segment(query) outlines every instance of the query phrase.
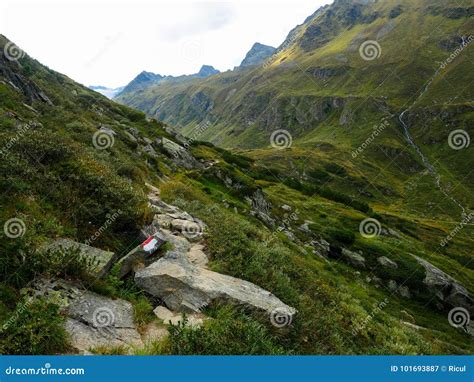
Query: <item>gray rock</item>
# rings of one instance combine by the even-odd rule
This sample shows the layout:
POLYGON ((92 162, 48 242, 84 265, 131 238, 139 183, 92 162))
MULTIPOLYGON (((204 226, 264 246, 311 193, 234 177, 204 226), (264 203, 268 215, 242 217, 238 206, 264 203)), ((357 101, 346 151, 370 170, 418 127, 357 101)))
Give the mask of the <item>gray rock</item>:
POLYGON ((100 126, 99 131, 103 132, 111 136, 114 136, 118 134, 114 131, 114 130, 109 127, 105 125, 101 125, 101 128, 100 126))
MULTIPOLYGON (((175 313, 163 306, 159 306, 153 311, 158 318, 163 321, 164 324, 171 324, 176 325, 180 323, 184 322, 184 315, 180 313, 175 313)), ((199 313, 192 313, 186 315, 186 326, 193 327, 198 327, 202 326, 206 318, 203 314, 199 313)))
POLYGON ((382 257, 377 258, 378 263, 385 267, 388 267, 393 269, 397 269, 398 267, 399 266, 395 262, 388 258, 384 256, 380 256, 382 257))
POLYGON ((309 229, 309 224, 310 223, 306 222, 304 223, 300 226, 297 228, 302 232, 308 234, 312 233, 311 232, 310 227, 309 229))
POLYGON ((395 293, 398 287, 397 282, 393 280, 389 280, 387 286, 390 291, 394 293, 394 291, 395 293))
POLYGON ((168 307, 176 311, 195 313, 215 300, 226 301, 253 307, 271 314, 277 308, 291 317, 295 314, 295 309, 288 306, 271 293, 249 282, 201 268, 194 265, 184 256, 175 252, 175 256, 169 254, 144 269, 138 271, 135 275, 136 284, 152 295, 161 298, 168 307))
POLYGON ((187 257, 192 264, 199 267, 204 268, 207 266, 208 261, 209 261, 207 256, 204 251, 203 252, 204 246, 201 244, 193 244, 189 250, 186 254, 187 257))
POLYGON ((158 155, 155 150, 152 146, 153 145, 150 144, 143 146, 142 150, 146 153, 154 157, 158 157, 158 155))
POLYGON ((84 290, 73 284, 62 280, 51 280, 41 279, 34 286, 33 293, 53 301, 59 305, 67 318, 65 324, 65 328, 70 338, 70 344, 76 351, 85 352, 98 347, 123 347, 127 349, 144 346, 134 323, 133 307, 129 302, 119 299, 113 300, 89 291, 84 290))
POLYGON ((80 255, 91 261, 92 265, 92 271, 96 272, 100 276, 104 275, 112 267, 114 260, 114 253, 112 252, 106 251, 65 238, 58 239, 43 248, 45 251, 66 250, 70 250, 79 251, 80 255))
POLYGON ((125 135, 131 140, 129 141, 136 142, 138 141, 136 137, 135 137, 130 133, 128 131, 124 131, 125 135))
POLYGON ((289 239, 292 241, 296 241, 296 237, 293 232, 290 231, 285 229, 285 230, 282 231, 288 238, 289 239))
POLYGON ((365 259, 361 254, 353 252, 344 248, 343 248, 341 253, 344 259, 349 262, 349 263, 355 267, 361 268, 365 268, 365 259))
POLYGON ((397 290, 400 295, 405 298, 411 298, 411 294, 409 288, 406 286, 399 286, 397 290))
POLYGON ((401 285, 399 286, 396 281, 392 280, 389 280, 387 286, 389 290, 393 293, 396 293, 403 297, 408 298, 412 297, 409 288, 406 286, 401 285))
POLYGON ((202 168, 205 166, 195 159, 192 155, 187 149, 180 145, 164 137, 157 141, 157 142, 162 149, 172 159, 174 163, 187 169, 202 168))
POLYGON ((382 228, 381 231, 381 235, 389 237, 393 237, 398 239, 402 239, 401 235, 396 231, 390 228, 382 228))
POLYGON ((453 278, 427 261, 416 256, 412 255, 425 270, 425 278, 423 281, 428 288, 435 291, 437 297, 441 303, 450 307, 462 307, 466 309, 473 315, 474 313, 474 302, 466 288, 453 278))
POLYGON ((326 258, 329 256, 330 252, 330 243, 323 239, 319 239, 321 240, 315 240, 311 241, 311 245, 313 246, 315 253, 326 258))
POLYGON ((284 211, 289 212, 293 211, 292 210, 292 208, 288 205, 284 204, 286 205, 282 205, 281 207, 284 211))
POLYGON ((275 227, 275 221, 270 215, 271 207, 271 203, 267 201, 263 192, 259 189, 257 189, 250 198, 247 198, 247 201, 252 207, 255 212, 255 216, 261 220, 264 224, 271 228, 275 227))
MULTIPOLYGON (((147 252, 143 249, 141 243, 129 252, 129 253, 119 260, 120 268, 119 274, 119 278, 123 278, 130 274, 130 273, 134 273, 139 269, 143 268, 151 263, 156 260, 156 254, 147 252)), ((151 236, 155 237, 158 241, 156 249, 160 248, 166 241, 161 233, 158 232, 151 236)))

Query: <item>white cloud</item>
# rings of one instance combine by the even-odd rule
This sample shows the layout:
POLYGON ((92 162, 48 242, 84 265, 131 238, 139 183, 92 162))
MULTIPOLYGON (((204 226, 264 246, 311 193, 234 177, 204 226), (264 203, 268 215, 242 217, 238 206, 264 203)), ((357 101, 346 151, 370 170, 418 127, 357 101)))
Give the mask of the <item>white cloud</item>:
POLYGON ((22 0, 0 0, 0 32, 15 42, 29 54, 51 68, 67 75, 80 83, 117 87, 127 83, 142 70, 163 74, 179 75, 197 72, 202 64, 212 65, 222 71, 238 65, 254 42, 277 46, 283 41, 289 31, 329 0, 305 0, 277 3, 268 0, 248 1, 215 2, 146 0, 141 2, 126 0, 119 2, 112 0, 92 0, 51 2, 44 0, 29 2, 22 0))

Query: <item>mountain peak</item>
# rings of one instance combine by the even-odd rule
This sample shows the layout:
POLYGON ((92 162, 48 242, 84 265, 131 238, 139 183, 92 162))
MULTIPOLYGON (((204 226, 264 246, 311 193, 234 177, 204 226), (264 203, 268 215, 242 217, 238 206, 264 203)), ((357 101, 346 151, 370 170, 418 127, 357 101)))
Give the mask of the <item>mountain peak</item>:
POLYGON ((251 48, 246 55, 243 61, 241 62, 240 67, 245 67, 250 66, 257 65, 261 63, 269 57, 275 52, 276 48, 256 42, 255 42, 251 48))
POLYGON ((203 78, 208 77, 212 75, 220 73, 221 72, 213 67, 214 66, 208 65, 203 65, 199 71, 196 75, 196 77, 203 78))

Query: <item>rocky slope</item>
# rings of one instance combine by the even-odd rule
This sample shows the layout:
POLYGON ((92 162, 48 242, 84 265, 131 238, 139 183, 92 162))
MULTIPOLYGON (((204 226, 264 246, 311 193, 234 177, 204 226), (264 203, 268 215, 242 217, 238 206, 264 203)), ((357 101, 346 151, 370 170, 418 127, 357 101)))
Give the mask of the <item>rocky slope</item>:
POLYGON ((276 48, 267 45, 261 44, 257 42, 252 47, 247 53, 245 57, 242 61, 239 67, 240 68, 251 66, 259 65, 263 63, 267 59, 276 51, 276 48))

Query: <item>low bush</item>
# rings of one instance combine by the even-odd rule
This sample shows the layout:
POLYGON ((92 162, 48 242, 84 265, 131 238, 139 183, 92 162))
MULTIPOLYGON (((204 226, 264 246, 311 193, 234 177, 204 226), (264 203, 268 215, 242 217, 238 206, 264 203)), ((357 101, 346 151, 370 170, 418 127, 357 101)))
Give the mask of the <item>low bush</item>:
POLYGON ((57 306, 40 299, 30 302, 20 302, 15 310, 7 321, 3 323, 2 329, 0 333, 0 354, 23 355, 38 355, 64 353, 68 350, 67 335, 63 325, 64 317, 60 315, 57 306))

